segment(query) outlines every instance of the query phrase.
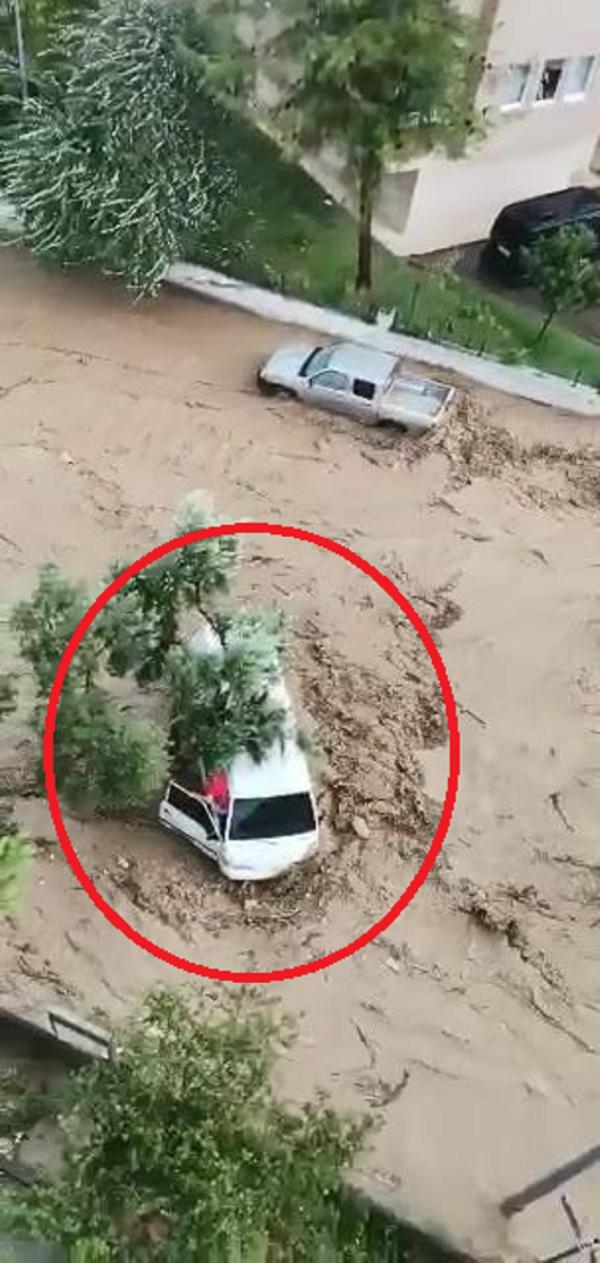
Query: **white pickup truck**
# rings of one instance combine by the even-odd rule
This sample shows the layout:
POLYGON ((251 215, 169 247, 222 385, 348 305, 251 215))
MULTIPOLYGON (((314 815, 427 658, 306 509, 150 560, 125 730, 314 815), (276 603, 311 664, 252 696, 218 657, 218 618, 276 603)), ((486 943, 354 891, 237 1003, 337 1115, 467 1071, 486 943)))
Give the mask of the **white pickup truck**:
POLYGON ((453 387, 405 371, 401 360, 390 353, 348 342, 339 342, 324 346, 288 346, 276 350, 258 372, 258 385, 263 392, 298 398, 308 405, 334 412, 341 412, 371 425, 384 423, 394 424, 404 431, 416 434, 425 432, 438 424, 448 413, 455 396, 453 387))

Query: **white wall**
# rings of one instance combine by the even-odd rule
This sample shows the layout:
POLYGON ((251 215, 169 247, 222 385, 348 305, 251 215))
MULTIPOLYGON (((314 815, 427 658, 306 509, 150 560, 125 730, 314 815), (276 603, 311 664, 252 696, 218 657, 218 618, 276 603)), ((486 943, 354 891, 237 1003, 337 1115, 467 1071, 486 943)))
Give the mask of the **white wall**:
POLYGON ((520 59, 523 53, 533 56, 537 53, 550 57, 582 54, 595 51, 600 52, 600 0, 500 0, 496 22, 490 45, 491 58, 520 59))
MULTIPOLYGON (((503 114, 495 103, 500 73, 513 62, 529 62, 541 69, 546 58, 600 54, 600 0, 500 0, 488 50, 492 69, 483 77, 477 102, 486 112, 488 132, 464 160, 450 161, 440 154, 427 155, 419 164, 419 175, 406 229, 396 234, 387 232, 388 243, 402 253, 420 253, 485 237, 498 211, 510 202, 592 180, 591 167, 600 136, 600 60, 590 92, 583 101, 557 101, 503 114)), ((472 0, 462 0, 461 8, 473 12, 472 0)), ((384 229, 390 226, 389 214, 384 229)))

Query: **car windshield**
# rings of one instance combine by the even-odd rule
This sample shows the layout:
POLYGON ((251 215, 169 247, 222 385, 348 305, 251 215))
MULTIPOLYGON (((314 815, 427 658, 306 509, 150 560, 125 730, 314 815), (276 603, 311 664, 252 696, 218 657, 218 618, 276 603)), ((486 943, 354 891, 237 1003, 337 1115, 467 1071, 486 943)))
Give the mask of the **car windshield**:
POLYGON ((309 371, 312 375, 328 367, 332 357, 333 347, 322 348, 317 346, 310 354, 300 369, 300 376, 306 376, 309 371))
POLYGON ((267 798, 247 799, 235 799, 229 831, 229 839, 241 841, 290 836, 314 831, 317 827, 311 798, 308 792, 267 798))

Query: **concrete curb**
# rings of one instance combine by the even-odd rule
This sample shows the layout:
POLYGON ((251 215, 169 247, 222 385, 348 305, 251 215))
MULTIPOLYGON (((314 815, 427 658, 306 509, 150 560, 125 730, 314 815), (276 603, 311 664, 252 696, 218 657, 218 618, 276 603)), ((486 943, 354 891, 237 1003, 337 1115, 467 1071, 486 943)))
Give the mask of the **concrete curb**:
POLYGON ((182 262, 170 266, 165 278, 168 282, 196 293, 202 297, 227 303, 272 321, 314 330, 332 337, 339 337, 364 344, 455 373, 485 387, 589 418, 600 417, 600 392, 586 386, 574 385, 558 377, 529 368, 506 365, 485 357, 478 357, 457 348, 387 331, 354 317, 251 285, 203 267, 182 262))
MULTIPOLYGON (((331 337, 338 337, 368 345, 438 368, 448 370, 485 387, 588 418, 600 418, 600 392, 588 386, 574 385, 558 377, 530 368, 506 365, 484 356, 478 357, 454 347, 391 332, 335 310, 322 307, 243 282, 200 266, 181 262, 171 266, 164 277, 168 282, 196 293, 202 297, 227 303, 272 321, 314 330, 331 337)), ((19 222, 10 203, 0 196, 0 230, 18 233, 19 222)))

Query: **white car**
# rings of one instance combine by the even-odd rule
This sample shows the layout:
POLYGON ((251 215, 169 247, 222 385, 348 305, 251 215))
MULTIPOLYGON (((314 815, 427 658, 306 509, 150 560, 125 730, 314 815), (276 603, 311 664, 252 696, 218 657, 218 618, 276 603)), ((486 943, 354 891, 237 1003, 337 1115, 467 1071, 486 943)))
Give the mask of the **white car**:
POLYGON ((276 350, 258 372, 258 386, 266 393, 294 396, 313 406, 350 415, 370 424, 393 423, 406 431, 422 432, 435 426, 447 413, 456 393, 452 387, 405 372, 399 359, 390 353, 347 342, 340 342, 325 346, 290 346, 276 350))
MULTIPOLYGON (((284 682, 280 677, 269 690, 269 699, 286 713, 286 726, 282 740, 276 741, 264 758, 257 762, 245 753, 236 757, 227 775, 228 803, 226 811, 219 811, 213 800, 204 793, 200 771, 196 785, 172 779, 168 784, 159 808, 159 820, 169 829, 183 836, 205 854, 217 862, 222 873, 233 881, 261 881, 276 877, 314 854, 318 848, 318 819, 307 760, 298 743, 293 707, 284 682)), ((190 648, 199 653, 221 653, 222 646, 217 634, 207 625, 192 637, 190 648)))

